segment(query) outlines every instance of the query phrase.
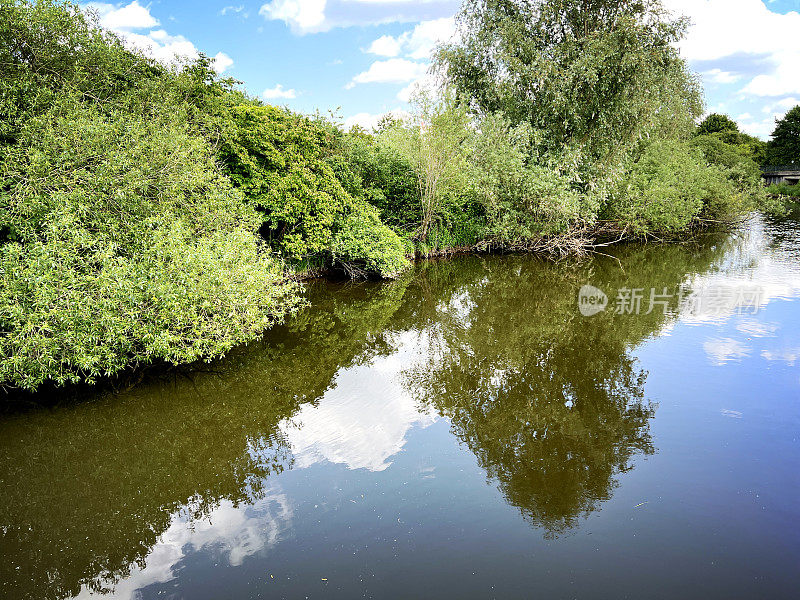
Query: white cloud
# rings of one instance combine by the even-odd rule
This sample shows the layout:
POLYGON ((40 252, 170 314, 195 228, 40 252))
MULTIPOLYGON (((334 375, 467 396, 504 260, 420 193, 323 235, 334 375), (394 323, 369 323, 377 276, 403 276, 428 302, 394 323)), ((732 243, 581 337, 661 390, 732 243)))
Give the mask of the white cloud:
POLYGON ((274 88, 266 89, 262 93, 262 97, 267 100, 280 99, 292 99, 296 98, 296 89, 284 89, 281 84, 277 84, 274 88))
POLYGON ((752 135, 763 140, 769 137, 775 128, 775 121, 774 117, 769 119, 763 119, 759 121, 744 121, 739 123, 739 129, 745 133, 752 135))
POLYGON ((406 57, 373 63, 369 71, 359 74, 346 87, 351 88, 357 84, 369 81, 380 81, 394 83, 408 83, 396 96, 401 102, 408 102, 416 89, 420 87, 431 88, 434 83, 432 76, 427 71, 430 64, 417 61, 429 59, 434 48, 440 43, 450 41, 455 34, 455 22, 453 16, 421 22, 412 29, 396 37, 385 35, 374 40, 366 52, 395 58, 402 54, 406 57))
POLYGON ((736 326, 737 330, 751 337, 771 337, 779 328, 779 324, 763 322, 753 319, 745 319, 736 326))
POLYGON ((240 5, 236 6, 229 5, 222 8, 219 12, 220 16, 224 16, 228 14, 235 14, 239 15, 246 20, 249 16, 249 13, 245 11, 244 5, 240 5))
POLYGON ((294 33, 300 35, 323 32, 339 27, 362 26, 371 26, 396 22, 417 23, 451 16, 458 10, 459 0, 269 0, 261 6, 259 13, 268 20, 280 20, 287 24, 294 33))
POLYGON ((714 83, 721 84, 727 84, 734 83, 741 80, 742 76, 738 74, 722 70, 718 68, 714 68, 702 74, 705 78, 710 80, 714 83))
POLYGON ((402 45, 397 39, 389 35, 385 35, 373 41, 369 48, 365 52, 387 57, 395 57, 399 55, 401 51, 402 45))
MULTIPOLYGON (((230 500, 223 500, 204 518, 193 520, 186 516, 190 511, 190 505, 170 516, 170 526, 159 536, 157 542, 150 548, 142 563, 133 565, 127 577, 113 585, 113 597, 122 600, 135 600, 141 597, 141 589, 151 585, 168 583, 175 580, 179 564, 190 552, 203 551, 211 553, 219 563, 233 567, 240 566, 247 557, 270 550, 289 534, 292 527, 293 511, 291 503, 285 493, 275 490, 268 490, 263 498, 250 505, 234 506, 230 500)), ((90 587, 83 585, 75 600, 87 600, 98 597, 90 587)))
POLYGON ((436 45, 440 43, 449 41, 455 33, 455 22, 453 17, 449 17, 429 21, 425 21, 419 24, 410 32, 406 33, 402 35, 404 46, 406 47, 410 57, 417 59, 429 58, 436 45))
POLYGON ((87 5, 90 8, 96 10, 100 18, 100 24, 104 27, 113 30, 124 30, 150 28, 158 25, 159 21, 150 14, 149 8, 142 6, 135 0, 128 5, 118 8, 115 5, 106 3, 91 3, 87 5))
POLYGON ((770 11, 761 0, 665 0, 664 5, 675 12, 690 17, 693 23, 688 36, 681 44, 683 55, 691 60, 712 60, 739 54, 771 55, 777 52, 800 50, 800 37, 795 34, 800 24, 800 14, 793 12, 783 15, 770 11))
POLYGON ((385 56, 395 57, 402 53, 412 59, 428 59, 437 44, 451 40, 456 30, 453 16, 421 22, 412 29, 396 37, 385 35, 373 41, 367 52, 385 56))
POLYGON ((800 51, 788 53, 779 53, 772 56, 773 62, 777 63, 774 71, 769 74, 758 75, 743 88, 742 93, 766 97, 775 97, 783 95, 800 93, 800 51))
MULTIPOLYGON (((106 3, 90 3, 85 7, 97 12, 101 26, 115 32, 128 47, 138 50, 160 62, 170 65, 183 58, 193 59, 199 57, 199 51, 193 43, 181 35, 171 35, 163 29, 152 29, 159 25, 159 21, 150 14, 150 8, 141 5, 135 0, 129 4, 121 7, 106 3), (138 33, 132 30, 147 30, 151 31, 138 33)), ((214 57, 214 68, 219 74, 233 65, 233 59, 223 52, 218 52, 214 57)))
POLYGON ((694 21, 686 40, 681 43, 681 51, 686 58, 697 61, 708 61, 744 55, 763 57, 770 71, 759 74, 749 81, 742 90, 743 94, 762 97, 775 97, 787 94, 800 93, 800 34, 800 14, 793 11, 784 15, 770 11, 762 0, 666 0, 665 5, 676 12, 689 16, 694 21))
POLYGON ((180 35, 174 36, 168 34, 163 30, 155 30, 147 34, 117 32, 128 45, 165 64, 171 64, 182 58, 194 59, 198 56, 199 52, 192 42, 180 35))
POLYGON ((399 58, 393 58, 386 60, 373 62, 369 69, 356 75, 348 85, 348 90, 357 84, 372 83, 407 83, 423 77, 428 69, 429 65, 399 58))
POLYGON ((429 73, 427 73, 413 81, 398 92, 397 99, 403 102, 409 102, 414 93, 422 89, 432 90, 436 88, 436 80, 434 76, 429 73))
POLYGON ((762 110, 765 113, 784 113, 795 106, 800 105, 800 99, 793 97, 786 97, 774 103, 764 106, 762 110))
POLYGON ((326 30, 330 27, 326 24, 325 11, 327 0, 273 0, 261 6, 259 14, 270 20, 282 20, 297 34, 313 33, 326 30))
POLYGON ((234 63, 233 59, 226 54, 222 52, 218 52, 214 57, 214 69, 217 73, 221 73, 227 70, 234 63))

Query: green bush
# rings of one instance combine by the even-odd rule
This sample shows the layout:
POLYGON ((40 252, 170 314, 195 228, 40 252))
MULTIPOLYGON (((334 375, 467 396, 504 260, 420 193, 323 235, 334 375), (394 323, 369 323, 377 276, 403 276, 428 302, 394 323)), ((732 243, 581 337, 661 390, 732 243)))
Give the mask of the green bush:
POLYGON ((341 136, 337 152, 326 159, 347 192, 354 197, 361 197, 379 210, 381 220, 398 232, 412 231, 419 224, 421 217, 418 181, 413 165, 397 151, 387 146, 380 137, 371 135, 355 127, 349 132, 341 136))
POLYGON ((610 210, 613 217, 637 234, 653 233, 670 234, 685 230, 701 217, 709 219, 720 219, 730 214, 740 214, 741 197, 719 169, 708 166, 701 152, 677 141, 657 141, 648 146, 639 160, 633 164, 621 184, 620 189, 610 210))
POLYGON ((393 231, 381 223, 377 210, 360 197, 354 197, 347 193, 326 158, 333 152, 335 132, 320 122, 271 106, 244 104, 231 108, 232 128, 220 146, 220 157, 234 185, 243 192, 247 201, 261 213, 263 221, 261 232, 270 244, 295 264, 318 256, 335 265, 344 266, 350 273, 362 268, 383 276, 394 275, 406 266, 400 240, 393 231))
POLYGON ((102 31, 76 7, 45 1, 35 3, 0 2, 0 59, 5 71, 0 83, 0 297, 0 383, 34 390, 43 383, 92 382, 134 366, 163 360, 175 364, 221 355, 237 344, 253 339, 299 304, 297 285, 285 280, 281 263, 272 257, 256 235, 259 218, 216 166, 212 150, 189 122, 190 109, 178 91, 176 75, 139 55, 126 51, 115 37, 102 31))
POLYGON ((21 129, 18 143, 2 151, 4 195, 0 224, 8 233, 8 239, 0 248, 2 287, 0 294, 0 381, 31 389, 48 380, 59 383, 95 380, 133 366, 161 360, 176 364, 223 354, 236 344, 253 339, 297 304, 296 286, 283 280, 280 264, 268 256, 255 234, 257 217, 216 168, 204 140, 185 134, 180 123, 165 119, 151 120, 124 113, 101 114, 98 109, 65 100, 43 115, 33 118, 21 129))
POLYGON ((727 116, 714 113, 710 115, 700 123, 694 133, 695 137, 707 139, 715 139, 725 144, 728 149, 742 157, 752 160, 757 168, 765 163, 767 147, 767 143, 739 131, 738 125, 727 116))
POLYGON ((353 201, 337 220, 334 234, 330 244, 330 251, 334 266, 340 266, 352 276, 368 275, 373 273, 383 277, 393 277, 408 267, 409 263, 405 257, 406 252, 403 243, 398 235, 381 222, 378 212, 374 207, 361 201, 353 201))
POLYGON ((539 132, 534 132, 527 123, 513 127, 501 114, 493 114, 483 119, 476 141, 474 155, 478 173, 475 184, 476 192, 485 207, 486 217, 486 235, 498 244, 508 246, 524 246, 545 236, 565 233, 580 214, 579 196, 571 187, 569 179, 554 168, 539 163, 544 162, 536 155, 535 144, 539 132))
POLYGON ((786 196, 794 198, 800 198, 800 184, 790 185, 785 183, 783 184, 776 184, 772 185, 767 188, 767 193, 776 196, 786 196))
POLYGON ((758 209, 770 214, 782 214, 786 211, 784 205, 767 194, 763 185, 761 169, 746 151, 742 152, 742 145, 734 140, 735 144, 725 142, 719 134, 695 136, 691 141, 690 145, 701 150, 703 155, 710 165, 719 169, 733 186, 735 194, 717 213, 717 218, 735 218, 748 211, 758 209))

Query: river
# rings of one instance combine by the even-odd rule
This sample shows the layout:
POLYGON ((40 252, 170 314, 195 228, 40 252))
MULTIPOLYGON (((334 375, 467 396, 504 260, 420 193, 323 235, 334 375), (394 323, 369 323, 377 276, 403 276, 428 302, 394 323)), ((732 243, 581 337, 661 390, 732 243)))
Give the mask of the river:
POLYGON ((394 283, 310 283, 308 309, 263 339, 201 369, 151 378, 129 391, 65 401, 54 407, 6 411, 0 419, 0 597, 17 599, 116 598, 224 599, 275 598, 798 598, 800 582, 800 221, 753 218, 741 232, 707 235, 689 244, 608 247, 590 260, 551 262, 532 256, 465 256, 421 263, 394 283))

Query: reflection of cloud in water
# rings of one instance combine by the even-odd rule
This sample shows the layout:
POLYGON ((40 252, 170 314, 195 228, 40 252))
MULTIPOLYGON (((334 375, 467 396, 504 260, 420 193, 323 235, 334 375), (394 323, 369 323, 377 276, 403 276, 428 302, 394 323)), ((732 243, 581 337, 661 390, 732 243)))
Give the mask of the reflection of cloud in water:
MULTIPOLYGON (((764 222, 759 218, 755 218, 736 244, 713 271, 692 277, 685 283, 693 290, 701 294, 705 291, 724 288, 743 289, 758 289, 759 313, 776 300, 795 300, 800 298, 800 263, 792 250, 797 244, 793 243, 776 246, 771 245, 772 240, 764 231, 764 222)), ((736 318, 735 329, 748 339, 775 337, 780 328, 778 324, 762 320, 758 314, 750 314, 750 308, 737 306, 716 314, 693 314, 687 310, 681 311, 680 321, 692 325, 723 325, 736 318)), ((753 354, 746 341, 725 337, 707 340, 704 344, 704 349, 712 364, 721 365, 733 361, 739 361, 753 354)), ((786 349, 764 350, 759 354, 768 361, 781 361, 789 365, 800 359, 800 349, 790 348, 786 349)), ((796 239, 799 232, 789 226, 782 234, 796 239)))
MULTIPOLYGON (((751 223, 746 231, 740 233, 741 238, 736 246, 726 254, 723 260, 716 270, 690 278, 686 283, 691 289, 700 293, 728 288, 736 290, 745 290, 758 289, 759 310, 763 310, 771 302, 782 299, 787 300, 800 298, 800 263, 792 253, 781 248, 770 248, 770 238, 765 234, 763 221, 757 217, 751 223)), ((744 314, 750 310, 748 306, 735 306, 725 312, 714 314, 692 314, 687 311, 682 311, 681 320, 693 324, 722 323, 741 310, 744 314)))
POLYGON ((731 338, 724 338, 709 340, 704 343, 704 349, 711 362, 716 365, 722 365, 728 362, 740 360, 750 354, 750 350, 740 342, 731 338))
POLYGON ((786 348, 781 350, 773 351, 765 350, 761 352, 762 357, 769 361, 778 361, 783 362, 790 366, 794 366, 796 362, 800 359, 800 348, 786 348))
MULTIPOLYGON (((288 499, 283 493, 267 492, 266 496, 250 506, 234 507, 230 501, 225 500, 205 518, 192 520, 182 513, 174 514, 171 525, 161 536, 146 558, 144 568, 134 567, 130 576, 113 586, 113 593, 101 596, 120 599, 133 599, 139 597, 138 590, 150 585, 169 582, 176 577, 176 569, 184 556, 204 549, 231 566, 241 565, 245 558, 270 548, 280 541, 281 534, 290 529, 292 512, 288 499)), ((83 588, 77 598, 101 597, 83 588)))
POLYGON ((775 323, 760 322, 754 319, 745 319, 736 325, 737 330, 751 337, 771 337, 779 329, 779 325, 775 323))
MULTIPOLYGON (((316 406, 305 405, 296 416, 282 424, 282 429, 288 439, 294 455, 294 468, 303 468, 324 460, 345 465, 350 469, 364 468, 374 471, 385 470, 391 463, 390 458, 405 446, 407 432, 416 425, 427 427, 437 419, 434 414, 420 411, 416 402, 397 382, 397 376, 413 357, 412 352, 401 350, 391 356, 378 358, 368 365, 354 367, 340 372, 336 379, 336 386, 328 390, 316 406)), ((415 334, 402 334, 397 341, 413 347, 415 334)))

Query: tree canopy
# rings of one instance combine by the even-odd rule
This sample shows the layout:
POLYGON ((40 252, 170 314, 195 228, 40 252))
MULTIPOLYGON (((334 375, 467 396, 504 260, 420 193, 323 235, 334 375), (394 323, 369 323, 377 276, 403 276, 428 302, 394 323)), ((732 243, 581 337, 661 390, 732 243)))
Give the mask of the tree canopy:
POLYGON ((800 163, 800 105, 789 110, 784 117, 776 121, 776 125, 767 148, 767 161, 769 165, 787 165, 800 163))
POLYGON ((436 65, 444 77, 481 113, 502 112, 516 124, 523 121, 546 133, 543 142, 550 152, 563 152, 565 148, 579 148, 591 162, 612 160, 657 131, 672 132, 687 128, 702 106, 699 85, 673 46, 685 31, 686 21, 670 17, 658 0, 589 1, 577 0, 537 0, 530 2, 499 0, 466 0, 458 19, 461 41, 440 48, 436 65))

